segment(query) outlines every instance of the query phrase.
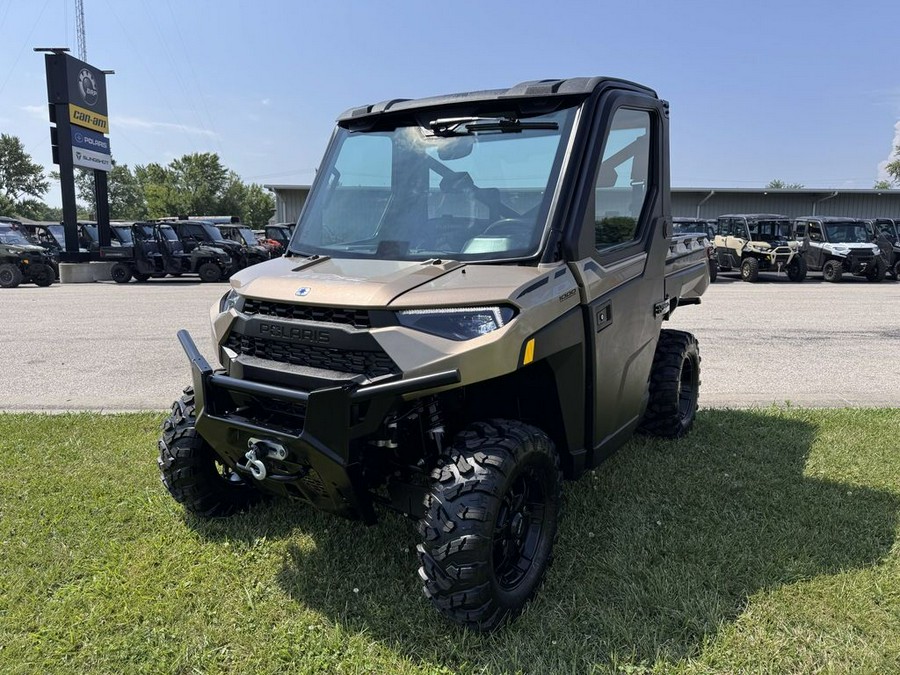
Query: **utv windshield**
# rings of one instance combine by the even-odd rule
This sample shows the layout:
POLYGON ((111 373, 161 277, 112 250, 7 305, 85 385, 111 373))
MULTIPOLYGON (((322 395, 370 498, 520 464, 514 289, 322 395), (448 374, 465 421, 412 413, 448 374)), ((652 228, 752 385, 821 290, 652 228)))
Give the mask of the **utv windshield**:
POLYGON ((65 240, 64 225, 51 225, 46 227, 50 233, 51 237, 56 241, 58 245, 62 246, 65 240))
POLYGON ((178 237, 173 228, 169 226, 158 226, 158 232, 160 233, 161 237, 169 241, 178 241, 178 237))
POLYGON ((112 230, 114 234, 122 243, 127 245, 133 243, 133 240, 131 232, 131 228, 127 226, 113 226, 112 230))
POLYGON ((22 232, 11 228, 2 227, 0 230, 0 243, 17 246, 29 246, 33 245, 24 235, 22 232))
POLYGON ((752 222, 749 225, 749 230, 752 240, 768 241, 773 240, 782 241, 790 239, 791 231, 791 224, 789 220, 766 220, 762 221, 752 222))
POLYGON ((864 223, 847 222, 845 223, 827 223, 824 225, 826 232, 828 241, 832 243, 870 243, 872 238, 864 223))
POLYGON ((248 246, 254 246, 258 244, 257 238, 249 228, 237 228, 237 231, 240 235, 241 240, 248 246))
POLYGON ((434 113, 387 130, 355 131, 339 128, 320 171, 321 176, 291 240, 292 253, 413 261, 440 258, 463 260, 491 260, 529 257, 538 251, 575 112, 574 106, 544 115, 518 119, 506 116, 451 118, 434 113))

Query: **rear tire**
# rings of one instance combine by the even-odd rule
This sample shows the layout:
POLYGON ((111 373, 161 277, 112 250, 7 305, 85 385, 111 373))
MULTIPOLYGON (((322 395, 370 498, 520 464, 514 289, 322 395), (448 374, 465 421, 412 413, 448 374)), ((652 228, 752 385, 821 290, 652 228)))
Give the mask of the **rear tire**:
POLYGON ((183 505, 186 510, 202 518, 224 517, 245 509, 260 500, 263 496, 257 489, 227 467, 195 429, 195 401, 192 387, 185 387, 183 396, 172 405, 172 414, 163 422, 163 432, 158 444, 159 453, 158 464, 162 482, 175 500, 183 505))
POLYGON ((805 258, 801 255, 795 255, 787 267, 787 275, 789 280, 793 282, 801 282, 806 278, 808 271, 808 266, 805 258))
POLYGON ((55 274, 53 269, 49 265, 41 264, 36 264, 31 266, 30 273, 30 280, 39 287, 47 287, 51 285, 55 279, 55 274))
POLYGON ((132 276, 131 268, 129 266, 122 263, 115 263, 111 269, 111 277, 114 282, 123 284, 129 282, 132 276))
POLYGON ((471 425, 457 436, 453 444, 442 456, 432 474, 432 486, 425 499, 425 515, 418 525, 424 540, 417 548, 420 562, 419 575, 424 582, 423 591, 442 615, 475 630, 492 631, 520 612, 539 587, 551 559, 561 507, 561 475, 558 456, 550 438, 541 430, 518 421, 492 420, 471 425))
POLYGON ((134 272, 133 274, 135 281, 142 283, 147 282, 151 278, 150 274, 134 272))
POLYGON ((759 270, 759 261, 755 258, 746 258, 742 261, 740 271, 742 280, 746 282, 755 282, 758 280, 759 270))
POLYGON ((683 437, 693 425, 698 405, 700 380, 700 358, 698 342, 691 333, 673 330, 661 330, 650 375, 648 406, 638 431, 651 435, 669 438, 683 437))
POLYGON ((0 265, 0 287, 5 288, 14 288, 18 286, 22 283, 24 276, 19 268, 15 264, 7 263, 0 265))
POLYGON ((892 269, 893 271, 893 275, 894 279, 900 281, 900 258, 898 258, 894 265, 892 269))
POLYGON ((840 281, 843 275, 843 266, 840 260, 828 260, 823 267, 823 279, 828 282, 835 283, 840 281))
POLYGON ((222 271, 217 264, 210 262, 205 262, 198 269, 198 274, 200 278, 201 282, 212 283, 220 281, 222 277, 222 271))

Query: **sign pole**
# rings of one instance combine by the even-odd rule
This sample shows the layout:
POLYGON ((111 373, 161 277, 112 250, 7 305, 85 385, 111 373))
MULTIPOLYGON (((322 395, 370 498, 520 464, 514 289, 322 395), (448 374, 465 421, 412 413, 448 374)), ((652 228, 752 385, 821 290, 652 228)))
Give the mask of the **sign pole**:
POLYGON ((98 227, 98 241, 100 249, 111 246, 110 220, 108 198, 108 191, 107 172, 98 170, 92 170, 94 177, 96 212, 95 214, 98 227))

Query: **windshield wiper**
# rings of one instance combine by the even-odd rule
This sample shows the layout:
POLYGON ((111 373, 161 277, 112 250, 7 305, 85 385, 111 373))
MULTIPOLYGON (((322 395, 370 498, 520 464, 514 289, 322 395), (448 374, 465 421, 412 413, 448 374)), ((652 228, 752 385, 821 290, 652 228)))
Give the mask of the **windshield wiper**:
POLYGON ((531 129, 546 130, 556 130, 560 127, 556 121, 524 121, 513 118, 458 117, 460 118, 445 118, 433 120, 427 125, 436 135, 464 135, 481 131, 499 131, 505 133, 513 133, 531 129), (460 127, 466 129, 461 132, 460 127))

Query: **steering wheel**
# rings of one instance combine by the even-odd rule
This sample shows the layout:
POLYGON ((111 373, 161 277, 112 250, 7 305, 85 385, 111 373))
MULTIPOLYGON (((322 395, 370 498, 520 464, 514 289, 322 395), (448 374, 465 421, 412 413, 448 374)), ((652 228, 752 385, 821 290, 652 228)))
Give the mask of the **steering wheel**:
POLYGON ((533 223, 526 219, 522 218, 501 218, 488 226, 482 233, 481 236, 492 235, 496 236, 519 235, 523 235, 528 234, 533 223))

